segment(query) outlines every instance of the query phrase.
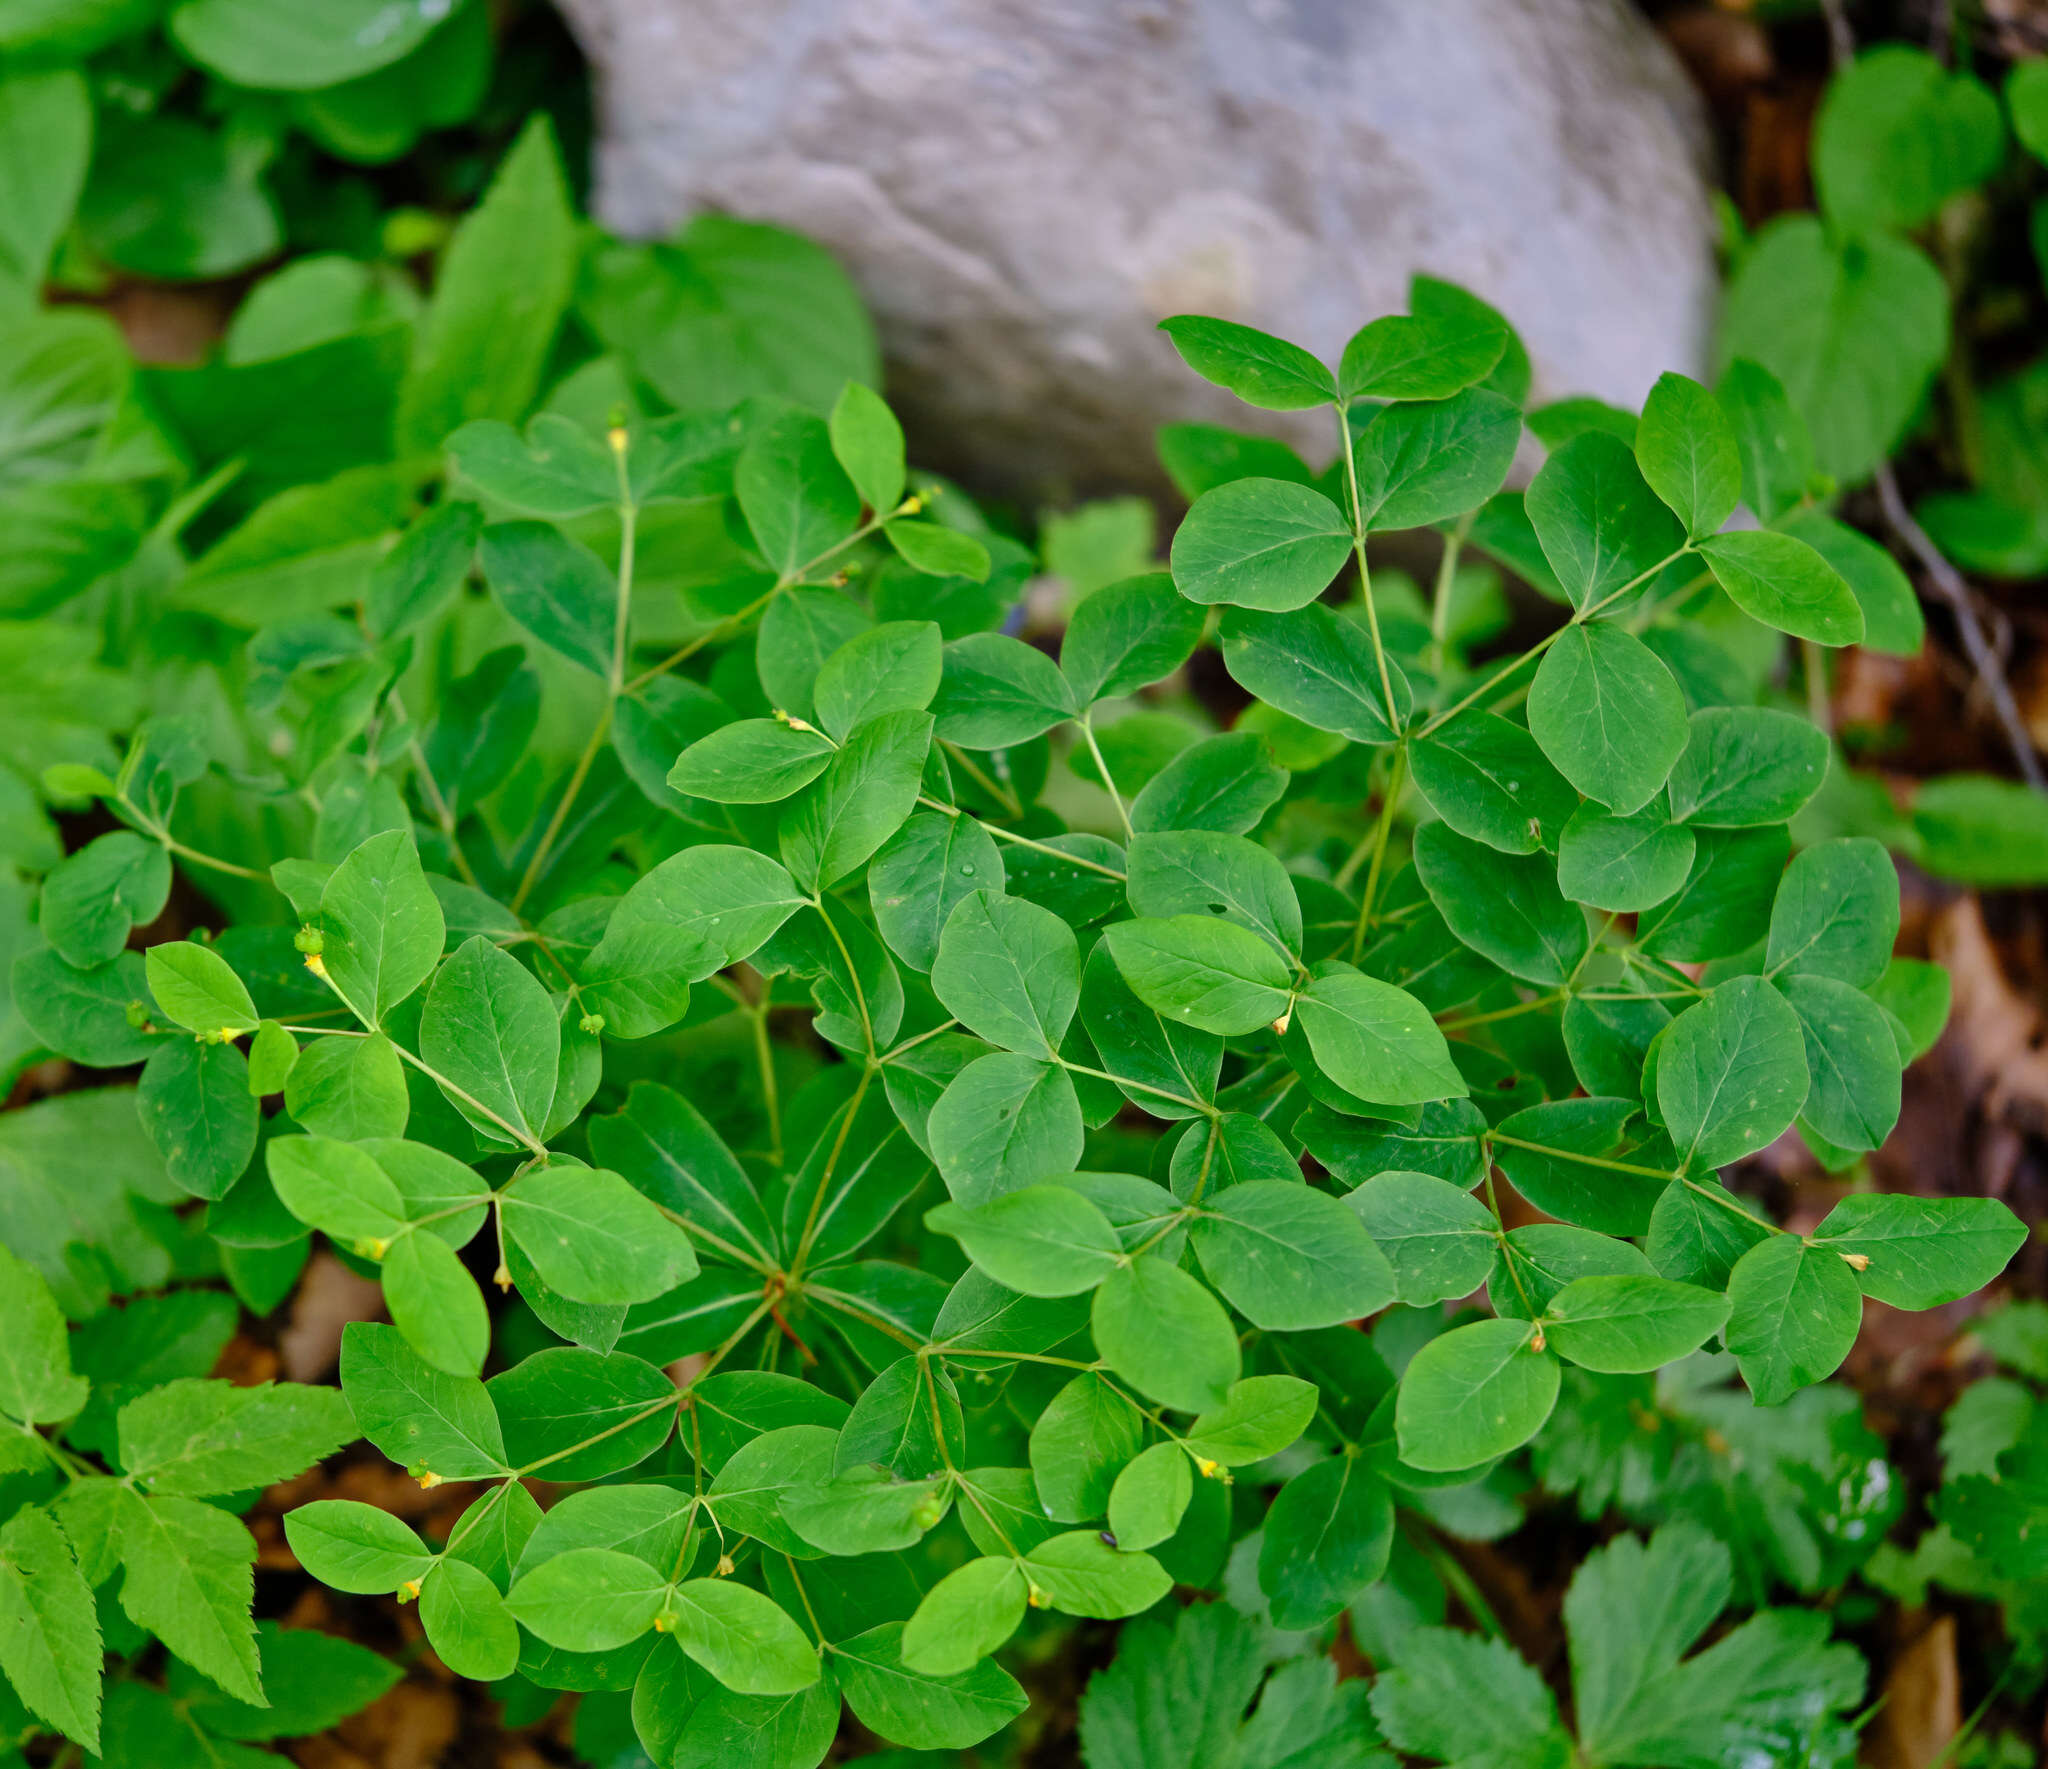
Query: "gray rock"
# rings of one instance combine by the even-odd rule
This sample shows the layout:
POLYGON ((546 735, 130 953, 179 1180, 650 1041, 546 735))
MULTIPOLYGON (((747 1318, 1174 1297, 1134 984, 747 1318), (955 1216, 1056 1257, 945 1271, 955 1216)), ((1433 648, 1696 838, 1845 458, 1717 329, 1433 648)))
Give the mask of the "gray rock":
POLYGON ((1531 347, 1538 399, 1585 392, 1632 405, 1662 370, 1701 368, 1716 285, 1702 124, 1685 76, 1626 0, 559 0, 599 73, 598 209, 626 235, 660 236, 705 207, 774 221, 813 235, 846 262, 879 316, 895 401, 928 459, 982 484, 1040 495, 1159 484, 1151 437, 1158 423, 1192 417, 1275 430, 1326 458, 1331 422, 1263 418, 1194 379, 1155 325, 1183 310, 1230 316, 1303 342, 1332 360, 1362 320, 1404 308, 1407 277, 1418 269, 1467 285, 1506 311, 1531 347))

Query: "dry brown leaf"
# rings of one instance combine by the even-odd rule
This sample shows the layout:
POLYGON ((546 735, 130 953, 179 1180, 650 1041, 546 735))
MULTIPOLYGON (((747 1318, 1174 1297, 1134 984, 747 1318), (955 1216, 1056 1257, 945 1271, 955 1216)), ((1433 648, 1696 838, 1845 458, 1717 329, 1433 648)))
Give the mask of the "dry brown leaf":
POLYGON ((1872 1769, 1930 1769, 1961 1727, 1961 1698, 1954 1617, 1944 1615, 1935 1620, 1894 1657, 1885 1684, 1882 1703, 1864 1739, 1862 1761, 1872 1769))
POLYGON ((1930 933, 1930 955, 1951 974, 1954 1007, 1943 1044, 1969 1097, 1980 1098, 1985 1116, 2036 1131, 2048 1130, 2048 1051, 2041 1047, 2048 1030, 2039 1007, 2013 987, 2005 972, 1974 897, 1961 897, 1937 918, 1930 933))
POLYGON ((342 1331, 349 1322, 382 1320, 385 1314, 381 1288, 375 1280, 357 1275, 331 1253, 323 1251, 310 1258, 293 1301, 290 1323, 279 1336, 278 1349, 287 1378, 301 1382, 321 1381, 337 1368, 342 1331))

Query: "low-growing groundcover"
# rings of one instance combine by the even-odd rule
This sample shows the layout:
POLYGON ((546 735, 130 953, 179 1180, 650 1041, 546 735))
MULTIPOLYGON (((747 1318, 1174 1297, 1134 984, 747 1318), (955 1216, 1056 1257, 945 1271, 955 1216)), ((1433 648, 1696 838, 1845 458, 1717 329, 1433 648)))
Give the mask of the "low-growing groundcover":
MULTIPOLYGON (((1166 322, 1189 367, 1261 409, 1325 413, 1334 465, 1225 429, 1182 427, 1167 452, 1192 499, 1168 563, 1080 600, 1054 653, 1014 635, 1031 555, 956 488, 908 469, 860 309, 829 262, 786 235, 714 222, 661 249, 579 240, 551 132, 533 124, 454 238, 417 316, 273 300, 275 354, 135 377, 90 315, 23 319, 15 374, 75 428, 23 443, 36 485, 137 498, 131 552, 17 603, 18 654, 61 662, 8 728, 22 783, 0 802, 16 894, 8 1054, 110 1073, 0 1119, 0 1736, 43 1760, 251 1765, 379 1697, 400 1668, 341 1638, 252 1618, 260 1495, 361 1439, 423 1484, 473 1492, 445 1538, 346 1498, 289 1510, 288 1554, 342 1598, 399 1599, 445 1666, 527 1715, 572 1691, 589 1762, 809 1769, 843 1740, 1001 1762, 1045 1724, 1023 1686, 1095 1622, 1131 1619, 1079 1701, 1079 1748, 1091 1766, 1848 1762, 1869 1689, 1833 1618, 1844 1585, 1999 1595, 2017 1641, 2041 1638, 2010 1582, 2036 1502, 2030 1389, 1952 1417, 1941 1536, 1881 1554, 1900 1487, 1835 1371, 1871 1298, 1923 1310, 1982 1290, 2025 1239, 2004 1204, 1858 1189, 1797 1233, 1722 1176, 1788 1132, 1847 1175, 1898 1118, 1901 1072, 1946 1018, 1945 975, 1894 953, 1899 884, 1876 840, 1790 834, 1839 762, 1782 688, 1782 653, 1917 638, 1909 588, 1886 554, 1835 519, 1785 388, 1747 357, 1709 387, 1665 376, 1632 427, 1539 425, 1550 452, 1525 493, 1501 490, 1525 432, 1528 359, 1501 315, 1431 278, 1329 362, 1222 319, 1166 322), (1537 1488, 1621 1526, 1569 1580, 1565 1667, 1524 1663, 1449 1545, 1505 1535, 1537 1488), (281 1308, 316 1248, 380 1283, 388 1318, 345 1328, 338 1387, 213 1377, 237 1323, 281 1308), (1138 698, 1189 670, 1217 671, 1242 710, 1201 734, 1138 698), (380 415, 341 439, 314 394, 384 362, 380 415), (1541 637, 1509 651, 1494 560, 1555 604, 1541 637), (1441 536, 1428 591, 1381 565, 1379 536, 1441 536), (1339 1680, 1339 1632, 1371 1670, 1339 1680)), ((2039 1377, 2038 1329, 2018 1310, 1989 1331, 2006 1362, 2039 1377)))

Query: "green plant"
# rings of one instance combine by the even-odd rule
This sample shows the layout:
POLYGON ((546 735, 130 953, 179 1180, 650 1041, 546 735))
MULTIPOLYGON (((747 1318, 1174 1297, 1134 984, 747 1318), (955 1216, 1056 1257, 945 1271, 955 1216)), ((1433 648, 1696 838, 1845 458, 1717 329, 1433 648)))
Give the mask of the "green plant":
MULTIPOLYGON (((1753 359, 1780 378, 1800 423, 1785 439, 1785 455, 1817 473, 1811 494, 1829 505, 1869 483, 1878 494, 1868 518, 1890 529, 1927 573, 2026 785, 1977 774, 1933 778, 1916 787, 1906 809, 1839 769, 1811 820, 1815 827, 1874 836, 1936 874, 1988 887, 2038 883, 2048 876, 2048 783, 1974 594, 1955 566, 1995 579, 2027 579, 2048 566, 2048 487, 2039 470, 2044 432, 2040 362, 1984 374, 1981 359, 2011 360, 2013 334, 2037 297, 2048 206, 2032 198, 2031 250, 2007 251, 1996 237, 2004 217, 2026 213, 2026 194, 2048 149, 2048 82, 2038 61, 2015 64, 1999 96, 1966 65, 1952 70, 1919 47, 1886 42, 1839 65, 1815 124, 1810 161, 1820 213, 1774 216, 1750 239, 1736 225, 1721 348, 1724 360, 1753 359), (1909 452, 1931 458, 1939 475, 1963 487, 1931 489, 1908 510, 1890 459, 1909 452)), ((1918 647, 1902 601, 1898 627, 1873 625, 1867 643, 1907 652, 1918 647)), ((1852 734, 1882 757, 1887 733, 1852 734)))
POLYGON ((1881 1588, 1912 1601, 1925 1602, 1930 1584, 1999 1604, 2013 1652, 2003 1680, 2035 1685, 2048 1665, 2048 1615, 2041 1603, 2041 1550, 2036 1535, 2048 1517, 2048 1446, 2044 1446, 2040 1387, 2048 1378, 2048 1308, 2036 1301, 2011 1302, 1973 1321, 1966 1349, 1989 1354, 2007 1372, 1983 1377, 1966 1387, 1944 1416, 1940 1440, 1943 1479, 1932 1500, 1933 1526, 1924 1530, 1910 1550, 1888 1543, 1867 1574, 1881 1588))
MULTIPOLYGON (((1627 442, 1599 425, 1561 435, 1525 496, 1499 490, 1522 434, 1525 359, 1505 322, 1463 292, 1420 280, 1411 313, 1366 326, 1335 372, 1294 346, 1214 319, 1167 323, 1191 366, 1264 408, 1330 410, 1347 446, 1319 481, 1283 451, 1215 431, 1171 564, 1082 599, 1054 657, 1000 630, 1028 560, 955 490, 911 474, 857 322, 782 352, 769 308, 736 308, 659 416, 643 390, 688 351, 660 326, 573 371, 521 433, 559 343, 574 250, 552 145, 532 130, 460 230, 361 461, 333 455, 333 422, 287 403, 316 365, 157 374, 205 469, 248 431, 251 388, 278 401, 271 446, 219 490, 242 520, 166 589, 225 706, 160 694, 115 763, 46 753, 45 792, 119 824, 47 869, 12 985, 25 1043, 100 1069, 142 1064, 134 1106, 170 1189, 198 1200, 228 1278, 258 1308, 285 1293, 315 1232, 381 1282, 393 1324, 347 1328, 340 1389, 358 1432, 425 1483, 484 1483, 444 1545, 368 1504, 321 1500, 285 1520, 299 1561, 337 1589, 415 1599, 430 1643, 463 1676, 631 1695, 639 1737, 661 1762, 816 1763, 848 1707, 874 1733, 917 1749, 967 1750, 1026 1705, 994 1654, 1033 1612, 1119 1618, 1214 1579, 1249 1524, 1254 1584, 1283 1630, 1328 1624, 1388 1567, 1401 1500, 1474 1482, 1543 1427, 1566 1370, 1646 1372, 1720 1338, 1760 1402, 1781 1403, 1845 1356, 1867 1293, 1908 1308, 1959 1299, 1995 1277, 2024 1234, 2000 1203, 1852 1194, 1810 1235, 1783 1233, 1715 1175, 1795 1126, 1831 1164, 1877 1146, 1898 1113, 1900 1070, 1946 1011, 1939 973, 1891 957, 1898 886, 1875 842, 1788 840, 1829 766, 1826 739, 1770 700, 1779 632, 1838 646, 1901 614, 1896 569, 1809 505, 1778 384, 1740 364, 1717 393, 1668 375, 1627 442), (1208 643, 1263 712, 1170 753, 1113 742, 1119 712, 1208 643), (1488 584, 1460 567, 1466 545, 1501 556, 1560 602, 1561 623, 1526 651, 1474 662, 1488 584), (1431 525, 1445 537, 1430 601, 1381 607, 1369 563, 1376 536, 1431 525), (127 951, 184 874, 233 924, 127 951), (1347 1324, 1399 1303, 1400 1370, 1347 1324), (1555 1223, 1504 1228, 1495 1168, 1555 1223), (293 487, 279 436, 315 454, 325 482, 293 487), (1485 1287, 1492 1315, 1445 1323, 1435 1305, 1485 1287), (1055 742, 1096 796, 1053 783, 1055 742), (578 1487, 543 1515, 526 1479, 578 1487), (1772 525, 1722 531, 1741 500, 1772 525)), ((66 1489, 15 1514, 73 1581, 9 1651, 45 1654, 72 1698, 0 1661, 32 1712, 83 1743, 100 1642, 86 1589, 143 1550, 92 1507, 150 1504, 129 1442, 79 1436, 52 1309, 39 1303, 23 1439, 66 1489)), ((795 243, 729 228, 695 235, 699 279, 733 260, 830 318, 836 285, 795 243)), ((196 1560, 225 1653, 255 1652, 224 1525, 196 1560)), ((174 1654, 220 1682, 229 1660, 145 1614, 174 1654)), ((1849 1699, 1819 1644, 1807 1720, 1849 1699)), ((234 1481, 272 1480, 347 1434, 334 1429, 234 1481)), ((645 250, 615 273, 646 300, 670 266, 645 250)), ((114 645, 161 647, 108 598, 114 645)), ((1704 1538, 1667 1530, 1649 1553, 1707 1554, 1704 1538)))

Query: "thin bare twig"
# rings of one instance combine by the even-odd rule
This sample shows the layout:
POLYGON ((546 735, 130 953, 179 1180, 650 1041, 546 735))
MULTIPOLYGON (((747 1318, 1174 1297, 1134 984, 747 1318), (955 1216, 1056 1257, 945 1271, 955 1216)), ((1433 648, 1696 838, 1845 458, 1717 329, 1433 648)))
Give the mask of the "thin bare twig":
POLYGON ((1992 705, 2024 780, 2036 791, 2048 792, 2048 781, 2035 746, 1977 612, 1971 590, 1956 567, 1939 550, 1905 505, 1889 464, 1878 467, 1876 481, 1886 522, 1919 562, 1931 583, 1952 611, 1965 652, 1992 705))
POLYGON ((1828 28, 1832 60, 1838 70, 1854 59, 1855 51, 1854 37, 1847 19, 1846 0, 1821 0, 1821 8, 1825 16, 1828 28))

